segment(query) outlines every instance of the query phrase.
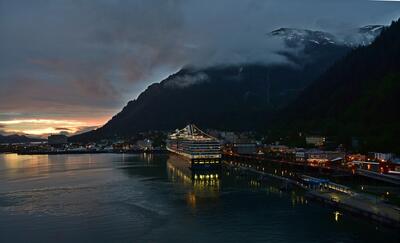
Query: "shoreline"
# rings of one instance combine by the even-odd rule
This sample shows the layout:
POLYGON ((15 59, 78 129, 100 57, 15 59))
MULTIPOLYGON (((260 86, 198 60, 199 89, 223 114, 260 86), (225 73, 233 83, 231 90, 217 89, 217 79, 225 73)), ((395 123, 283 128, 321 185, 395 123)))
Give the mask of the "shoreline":
POLYGON ((169 151, 163 150, 156 150, 152 151, 144 150, 121 151, 115 150, 117 151, 47 151, 39 152, 41 151, 29 152, 20 152, 16 151, 12 152, 0 152, 0 154, 8 154, 27 155, 57 155, 78 154, 140 154, 144 153, 151 154, 165 154, 169 151))
POLYGON ((313 166, 309 164, 305 163, 300 163, 292 161, 285 160, 281 160, 270 158, 265 158, 257 156, 247 155, 236 155, 224 154, 224 159, 232 159, 234 160, 239 159, 247 161, 270 162, 279 163, 287 165, 299 166, 304 167, 310 168, 324 170, 348 174, 350 175, 355 173, 356 174, 367 178, 384 182, 392 184, 399 186, 400 184, 400 177, 394 177, 389 175, 376 173, 369 171, 364 170, 356 169, 354 173, 350 170, 334 166, 326 166, 322 167, 318 166, 313 166))

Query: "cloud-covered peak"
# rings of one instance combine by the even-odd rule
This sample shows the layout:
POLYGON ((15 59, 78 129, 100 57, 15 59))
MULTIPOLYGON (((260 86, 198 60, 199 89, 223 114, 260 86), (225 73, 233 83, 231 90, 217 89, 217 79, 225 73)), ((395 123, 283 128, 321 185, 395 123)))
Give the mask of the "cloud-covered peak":
POLYGON ((331 33, 325 31, 304 29, 294 28, 280 28, 269 33, 269 36, 272 37, 279 38, 285 41, 286 45, 290 47, 296 47, 300 45, 308 44, 323 45, 344 45, 353 47, 356 46, 363 46, 371 44, 374 40, 381 32, 385 26, 383 25, 369 25, 359 28, 355 28, 342 30, 336 33, 335 32, 331 33))
POLYGON ((79 119, 94 116, 110 116, 128 101, 135 97, 151 83, 159 81, 187 65, 199 67, 248 63, 282 63, 287 62, 285 57, 275 54, 285 48, 283 41, 266 38, 264 34, 284 26, 301 29, 318 29, 326 33, 372 24, 388 24, 400 11, 400 6, 387 3, 374 3, 360 0, 346 1, 331 1, 309 0, 300 1, 274 0, 236 0, 205 1, 191 0, 117 0, 75 1, 61 0, 57 1, 1 0, 0 5, 0 113, 18 113, 28 119, 30 114, 35 117, 79 119))

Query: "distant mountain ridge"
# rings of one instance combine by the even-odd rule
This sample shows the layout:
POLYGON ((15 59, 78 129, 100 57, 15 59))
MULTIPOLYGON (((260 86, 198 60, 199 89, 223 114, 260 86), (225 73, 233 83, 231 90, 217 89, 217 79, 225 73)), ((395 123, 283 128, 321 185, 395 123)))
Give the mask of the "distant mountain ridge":
POLYGON ((320 31, 316 31, 304 29, 290 28, 281 28, 271 32, 270 35, 274 37, 278 37, 284 39, 286 44, 289 46, 297 46, 308 42, 316 44, 324 45, 333 44, 341 44, 343 43, 338 43, 337 38, 332 34, 326 32, 320 31))
POLYGON ((31 138, 24 135, 7 135, 5 136, 0 134, 0 144, 3 143, 22 143, 37 142, 46 141, 45 139, 31 138))
POLYGON ((293 28, 282 28, 272 31, 269 35, 273 37, 280 38, 284 39, 285 43, 290 47, 296 47, 299 45, 307 44, 324 45, 343 45, 351 47, 363 46, 371 44, 378 35, 380 34, 384 27, 383 25, 368 25, 355 30, 352 30, 345 33, 332 34, 332 33, 321 31, 293 28))
POLYGON ((287 33, 295 34, 306 33, 300 38, 291 38, 287 45, 287 50, 279 53, 287 58, 292 64, 285 64, 265 65, 256 63, 239 65, 219 66, 201 69, 186 68, 181 70, 162 81, 151 85, 134 100, 130 101, 124 108, 102 127, 93 131, 71 137, 71 141, 88 141, 97 140, 102 138, 130 136, 140 131, 157 130, 169 130, 184 126, 188 123, 195 123, 201 127, 229 130, 251 130, 263 128, 268 120, 297 97, 309 84, 323 73, 336 61, 342 58, 354 48, 342 42, 338 43, 334 41, 334 36, 326 33, 307 30, 295 31, 282 28, 270 33, 271 37, 285 38, 287 33), (294 52, 290 50, 295 44, 304 46, 301 52, 294 52))

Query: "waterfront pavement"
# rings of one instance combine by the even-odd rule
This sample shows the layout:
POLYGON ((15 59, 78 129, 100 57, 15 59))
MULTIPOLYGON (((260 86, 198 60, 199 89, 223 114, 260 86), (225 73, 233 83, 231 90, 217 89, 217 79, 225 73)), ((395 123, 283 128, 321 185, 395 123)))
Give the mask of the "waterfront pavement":
POLYGON ((356 172, 357 174, 368 177, 374 179, 386 182, 397 185, 400 185, 400 176, 396 175, 391 175, 383 174, 375 172, 362 169, 357 169, 356 172))
POLYGON ((352 194, 348 194, 332 191, 309 191, 308 193, 314 197, 320 198, 329 203, 353 211, 357 210, 361 215, 368 216, 380 221, 392 224, 400 225, 400 208, 393 205, 389 205, 380 199, 376 197, 364 194, 356 193, 352 194))
POLYGON ((315 198, 329 204, 360 215, 365 216, 380 222, 396 227, 400 227, 400 208, 386 203, 378 198, 367 194, 354 192, 348 193, 344 193, 332 190, 313 190, 304 186, 303 184, 296 180, 267 173, 256 169, 229 163, 224 163, 229 166, 233 166, 243 170, 258 174, 265 176, 270 176, 301 187, 307 191, 307 195, 313 198, 315 198))

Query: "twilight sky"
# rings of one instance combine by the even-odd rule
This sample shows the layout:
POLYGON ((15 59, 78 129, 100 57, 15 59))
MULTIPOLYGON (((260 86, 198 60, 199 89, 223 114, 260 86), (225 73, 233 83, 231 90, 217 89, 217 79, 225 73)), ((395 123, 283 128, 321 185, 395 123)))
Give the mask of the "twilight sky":
POLYGON ((27 0, 0 0, 0 133, 23 133, 37 135, 62 132, 72 133, 90 129, 104 123, 130 100, 134 98, 150 84, 157 82, 188 64, 202 66, 229 63, 263 62, 268 63, 285 61, 273 53, 283 47, 281 43, 265 38, 268 32, 281 27, 295 27, 340 32, 370 24, 387 24, 400 16, 400 3, 361 0, 176 0, 27 0))

